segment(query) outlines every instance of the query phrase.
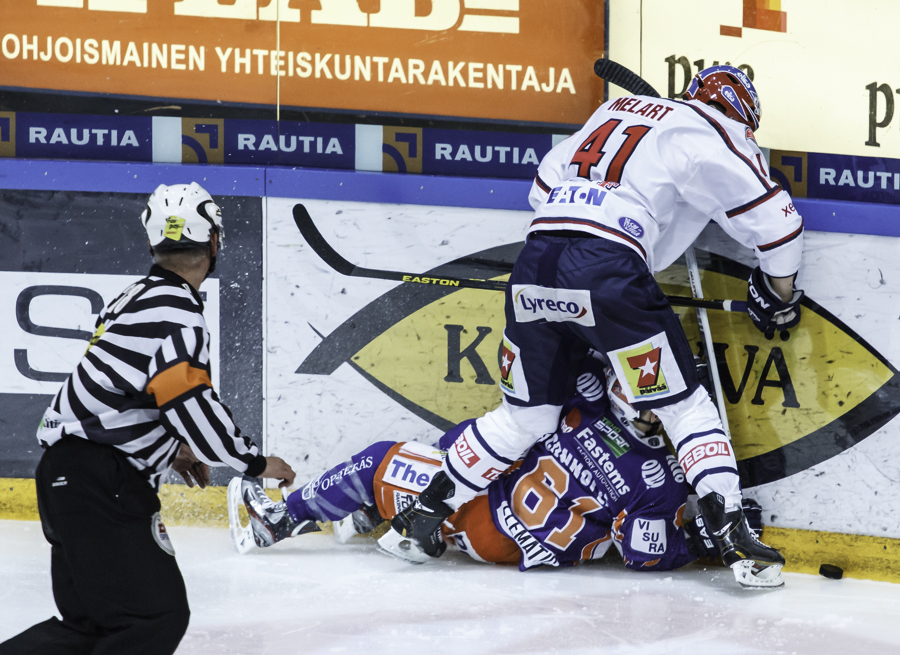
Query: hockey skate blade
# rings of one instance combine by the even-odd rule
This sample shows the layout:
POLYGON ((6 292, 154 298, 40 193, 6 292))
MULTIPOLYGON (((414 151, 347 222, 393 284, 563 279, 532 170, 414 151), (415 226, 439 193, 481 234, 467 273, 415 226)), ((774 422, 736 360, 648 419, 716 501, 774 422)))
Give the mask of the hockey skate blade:
POLYGON ((245 527, 241 527, 239 510, 243 502, 241 496, 241 477, 235 477, 229 483, 227 490, 227 498, 229 521, 229 525, 233 547, 236 552, 242 555, 256 548, 252 528, 249 524, 245 527))
POLYGON ((755 570, 755 563, 751 560, 742 560, 733 564, 731 567, 737 582, 745 589, 773 589, 785 586, 781 571, 783 565, 779 564, 765 567, 759 570, 755 570))
POLYGON ((416 564, 422 564, 432 559, 431 557, 421 550, 415 542, 408 538, 403 536, 393 529, 389 529, 377 542, 379 552, 403 560, 416 564))
POLYGON ((350 539, 358 534, 355 527, 352 514, 347 516, 348 517, 333 522, 333 532, 335 540, 341 544, 346 544, 350 539))

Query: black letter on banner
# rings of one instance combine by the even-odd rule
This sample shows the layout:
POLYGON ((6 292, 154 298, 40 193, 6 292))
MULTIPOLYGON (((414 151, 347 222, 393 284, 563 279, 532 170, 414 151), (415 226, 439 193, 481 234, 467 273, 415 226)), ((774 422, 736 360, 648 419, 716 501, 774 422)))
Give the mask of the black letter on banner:
POLYGON ((730 404, 737 404, 740 400, 742 396, 754 362, 756 354, 759 348, 751 345, 745 345, 744 348, 747 353, 748 357, 739 385, 736 390, 726 359, 726 352, 729 346, 727 343, 713 343, 714 347, 723 393, 730 404))
POLYGON ((444 380, 448 382, 462 383, 464 380, 460 373, 460 364, 463 358, 467 359, 476 373, 476 384, 491 385, 496 384, 489 374, 487 368, 476 349, 486 336, 491 333, 492 328, 479 326, 477 328, 478 335, 473 342, 464 349, 461 349, 461 334, 464 329, 462 325, 444 325, 448 333, 447 366, 448 373, 444 380))
MULTIPOLYGON (((41 285, 26 288, 19 295, 16 302, 16 316, 19 326, 27 333, 39 336, 54 337, 89 341, 93 333, 83 330, 35 325, 30 318, 30 304, 34 298, 46 295, 84 297, 91 303, 91 312, 96 315, 103 309, 104 303, 101 295, 92 289, 81 287, 41 285)), ((14 360, 17 370, 25 377, 35 380, 61 382, 66 380, 69 373, 42 372, 32 369, 28 363, 26 349, 14 349, 14 360)))
POLYGON ((765 364, 762 372, 755 396, 751 401, 752 404, 759 405, 765 404, 762 398, 763 387, 777 387, 782 389, 784 399, 782 403, 783 407, 799 408, 800 406, 795 393, 790 375, 782 351, 779 347, 773 347, 765 364), (773 362, 778 376, 778 380, 767 380, 768 374, 773 362))
POLYGON ((876 138, 876 134, 877 128, 883 128, 889 125, 894 113, 894 101, 892 91, 888 84, 882 84, 878 86, 876 81, 864 87, 869 91, 869 140, 864 144, 868 146, 881 147, 876 138), (879 91, 884 95, 886 105, 884 118, 879 123, 877 120, 877 108, 878 100, 877 95, 879 91))
POLYGON ((693 77, 692 72, 691 63, 687 58, 683 56, 676 59, 673 54, 665 59, 668 64, 668 98, 680 98, 687 90, 693 77), (675 80, 676 64, 680 65, 683 70, 683 86, 680 92, 675 93, 675 80))

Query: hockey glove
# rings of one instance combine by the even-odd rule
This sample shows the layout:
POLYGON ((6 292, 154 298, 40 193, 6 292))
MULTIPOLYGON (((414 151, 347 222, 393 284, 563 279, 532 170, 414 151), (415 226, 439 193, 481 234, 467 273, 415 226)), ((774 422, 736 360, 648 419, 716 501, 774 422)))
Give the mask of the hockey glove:
POLYGON ((788 329, 796 326, 800 320, 800 302, 803 297, 803 291, 794 288, 792 297, 790 301, 784 302, 771 286, 767 277, 758 266, 753 271, 748 282, 748 288, 747 311, 757 329, 764 333, 767 339, 772 339, 776 330, 785 335, 788 329))

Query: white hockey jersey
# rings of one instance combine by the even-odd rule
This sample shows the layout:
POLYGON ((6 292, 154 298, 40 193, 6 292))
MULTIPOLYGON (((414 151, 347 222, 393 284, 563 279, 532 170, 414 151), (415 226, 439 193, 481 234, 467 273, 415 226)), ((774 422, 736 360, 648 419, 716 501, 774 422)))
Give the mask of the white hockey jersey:
POLYGON ((755 251, 763 271, 774 277, 790 276, 798 271, 802 249, 803 222, 789 195, 770 178, 765 161, 750 129, 698 101, 679 101, 640 96, 618 98, 601 105, 581 130, 552 149, 542 160, 528 199, 537 212, 529 231, 575 230, 621 242, 641 254, 654 274, 674 263, 712 218, 734 239, 755 251))

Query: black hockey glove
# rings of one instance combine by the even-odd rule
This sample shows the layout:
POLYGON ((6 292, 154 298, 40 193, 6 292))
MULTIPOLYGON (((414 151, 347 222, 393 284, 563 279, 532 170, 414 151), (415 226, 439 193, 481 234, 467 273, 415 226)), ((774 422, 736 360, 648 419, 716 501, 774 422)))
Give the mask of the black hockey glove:
POLYGON ((795 288, 792 299, 788 302, 784 302, 771 286, 765 274, 758 267, 753 270, 748 283, 747 311, 757 329, 764 333, 767 339, 772 339, 776 330, 782 333, 782 339, 786 339, 787 330, 797 325, 800 320, 800 302, 803 297, 803 291, 795 288))

